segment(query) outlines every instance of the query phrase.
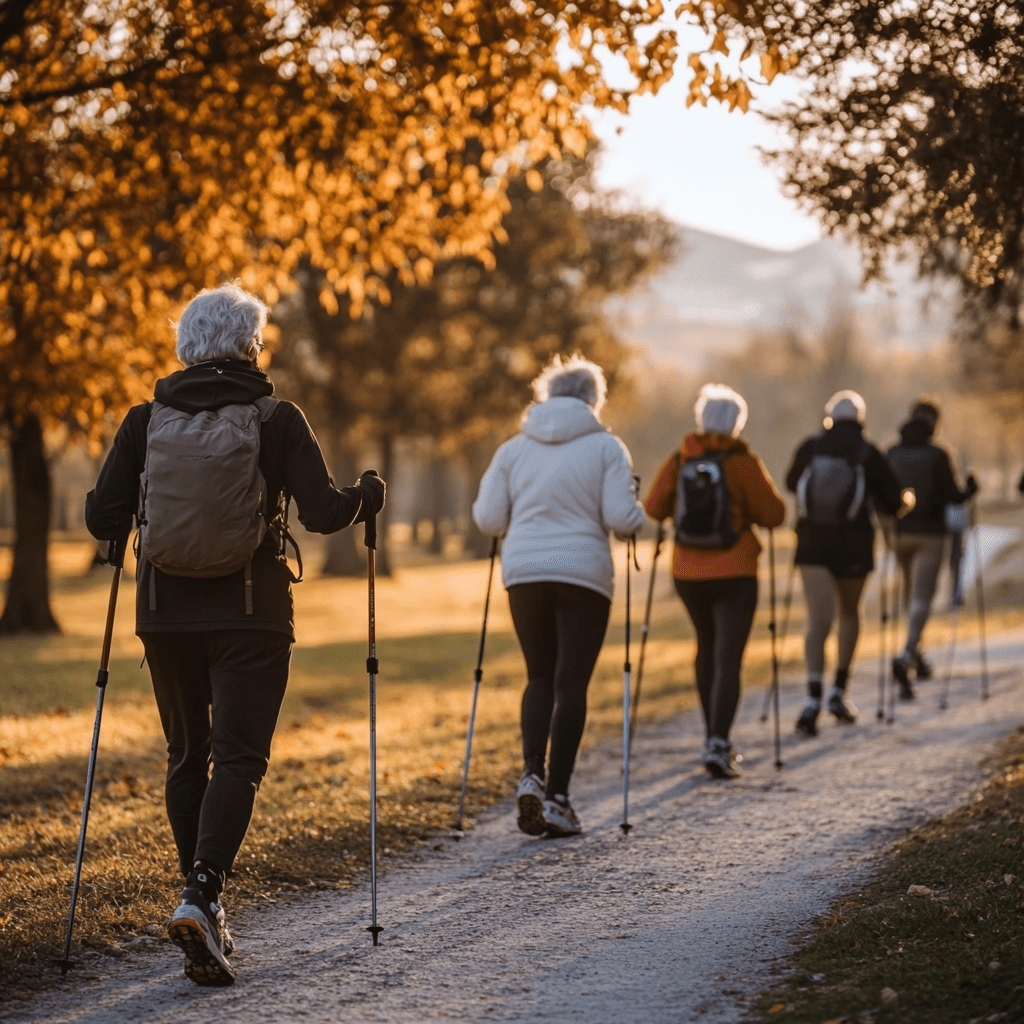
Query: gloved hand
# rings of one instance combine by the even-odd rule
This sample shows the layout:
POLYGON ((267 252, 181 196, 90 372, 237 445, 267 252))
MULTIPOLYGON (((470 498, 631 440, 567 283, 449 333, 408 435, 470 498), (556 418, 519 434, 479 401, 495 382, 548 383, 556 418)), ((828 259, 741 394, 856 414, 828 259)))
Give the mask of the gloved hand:
POLYGON ((378 514, 383 508, 385 504, 386 485, 382 478, 378 476, 374 470, 367 470, 360 477, 356 484, 361 493, 363 506, 361 519, 378 514))
POLYGON ((977 481, 973 473, 969 473, 966 479, 965 488, 968 498, 972 497, 978 492, 979 488, 977 481))

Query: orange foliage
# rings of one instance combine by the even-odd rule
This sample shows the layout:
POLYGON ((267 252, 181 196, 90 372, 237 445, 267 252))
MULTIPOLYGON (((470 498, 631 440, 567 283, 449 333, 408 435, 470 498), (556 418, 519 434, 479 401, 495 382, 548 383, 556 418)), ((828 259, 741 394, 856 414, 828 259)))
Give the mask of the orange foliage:
MULTIPOLYGON (((342 294, 356 313, 367 297, 387 300, 388 283, 423 284, 437 261, 470 256, 492 266, 492 244, 501 240, 507 178, 548 158, 584 154, 591 131, 580 111, 587 103, 626 110, 631 94, 656 91, 672 74, 677 44, 658 0, 419 0, 415 3, 345 0, 16 0, 0 13, 0 254, 0 357, 9 371, 0 378, 0 410, 10 418, 30 413, 95 436, 107 413, 136 400, 171 360, 166 320, 194 291, 235 277, 272 304, 288 287, 301 258, 325 273, 324 306, 330 310, 342 294), (600 57, 606 50, 625 58, 636 81, 631 91, 608 85, 600 57)), ((765 33, 755 5, 701 3, 683 5, 712 29, 722 19, 765 33)), ((746 85, 708 77, 697 60, 694 90, 746 108, 746 85)))

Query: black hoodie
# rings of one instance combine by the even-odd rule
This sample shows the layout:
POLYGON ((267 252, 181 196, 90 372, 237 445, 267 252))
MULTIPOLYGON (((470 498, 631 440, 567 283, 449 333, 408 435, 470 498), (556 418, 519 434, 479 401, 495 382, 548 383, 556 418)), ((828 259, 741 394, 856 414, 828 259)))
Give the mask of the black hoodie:
POLYGON ((805 440, 797 450, 786 478, 786 487, 796 493, 800 478, 814 455, 819 453, 846 458, 850 462, 862 462, 868 499, 852 522, 839 528, 800 519, 796 526, 797 538, 796 565, 823 565, 839 578, 858 578, 867 575, 873 568, 874 529, 870 517, 870 510, 893 516, 901 506, 900 486, 883 453, 863 436, 862 426, 854 420, 841 420, 821 433, 805 440))
MULTIPOLYGON (((200 631, 223 629, 268 629, 293 636, 291 577, 278 534, 270 530, 252 560, 253 614, 245 614, 244 574, 242 570, 221 578, 203 579, 169 576, 143 561, 137 573, 137 633, 200 631), (150 573, 155 573, 156 610, 150 608, 150 573)), ((261 428, 259 465, 267 484, 270 509, 291 497, 296 503, 299 520, 308 531, 329 534, 362 520, 359 487, 335 488, 317 442, 300 408, 283 400, 261 428)), ((122 540, 130 534, 139 505, 140 479, 145 463, 147 435, 153 402, 131 408, 121 425, 94 488, 86 498, 86 527, 99 540, 122 540)), ((245 362, 226 360, 196 364, 156 382, 155 400, 190 413, 236 404, 246 404, 273 394, 273 384, 265 374, 245 362)))
POLYGON ((932 425, 922 419, 911 419, 900 428, 901 442, 889 450, 887 458, 903 488, 914 488, 916 500, 915 508, 897 522, 897 533, 941 535, 946 532, 945 510, 947 505, 959 505, 975 494, 976 488, 961 489, 957 483, 948 451, 932 442, 932 425))

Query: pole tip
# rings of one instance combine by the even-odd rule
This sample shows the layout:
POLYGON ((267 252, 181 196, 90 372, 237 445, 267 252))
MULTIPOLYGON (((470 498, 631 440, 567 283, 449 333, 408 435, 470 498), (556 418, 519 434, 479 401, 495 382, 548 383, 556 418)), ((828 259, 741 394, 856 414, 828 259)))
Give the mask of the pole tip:
POLYGON ((378 941, 379 933, 383 930, 383 926, 376 925, 372 925, 364 929, 372 934, 373 944, 374 946, 378 946, 378 941))
POLYGON ((622 831, 624 835, 628 835, 630 831, 633 827, 630 823, 626 822, 622 822, 619 827, 622 831))
POLYGON ((768 718, 768 714, 762 714, 759 718, 759 722, 763 724, 763 723, 767 722, 768 718))
POLYGON ((60 967, 62 977, 66 976, 69 969, 77 966, 77 962, 69 959, 53 959, 53 964, 60 967))

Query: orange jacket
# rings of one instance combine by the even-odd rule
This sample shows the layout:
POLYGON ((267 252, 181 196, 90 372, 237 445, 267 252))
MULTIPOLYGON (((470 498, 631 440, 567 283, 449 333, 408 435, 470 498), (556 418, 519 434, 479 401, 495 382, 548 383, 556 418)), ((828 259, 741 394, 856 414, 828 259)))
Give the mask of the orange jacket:
MULTIPOLYGON (((679 451, 683 460, 714 451, 736 451, 723 464, 734 527, 740 534, 739 541, 729 550, 702 550, 674 545, 673 578, 691 580, 757 576, 757 560, 762 547, 750 526, 777 527, 785 521, 786 506, 760 459, 752 453, 744 439, 715 434, 693 433, 685 437, 679 451)), ((659 522, 675 515, 678 467, 675 452, 660 469, 644 504, 648 515, 659 522)))

